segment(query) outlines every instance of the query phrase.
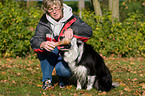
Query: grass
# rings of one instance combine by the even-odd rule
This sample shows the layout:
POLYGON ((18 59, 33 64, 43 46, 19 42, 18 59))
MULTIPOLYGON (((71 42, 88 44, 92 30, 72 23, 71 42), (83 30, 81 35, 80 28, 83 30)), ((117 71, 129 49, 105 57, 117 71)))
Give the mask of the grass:
POLYGON ((79 91, 75 90, 77 86, 71 85, 64 89, 60 89, 58 85, 57 78, 54 70, 53 75, 54 79, 53 77, 55 87, 47 90, 42 90, 41 85, 42 87, 41 77, 42 79, 42 74, 40 65, 38 60, 34 59, 30 60, 25 58, 21 59, 22 58, 13 59, 11 58, 3 59, 1 57, 0 62, 0 96, 81 96, 79 95, 86 96, 94 96, 98 95, 115 96, 121 95, 122 96, 145 96, 145 58, 120 58, 122 59, 114 58, 105 58, 106 65, 107 65, 111 72, 113 77, 113 81, 121 85, 113 89, 109 92, 98 92, 98 91, 94 89, 89 91, 87 91, 84 89, 79 91))

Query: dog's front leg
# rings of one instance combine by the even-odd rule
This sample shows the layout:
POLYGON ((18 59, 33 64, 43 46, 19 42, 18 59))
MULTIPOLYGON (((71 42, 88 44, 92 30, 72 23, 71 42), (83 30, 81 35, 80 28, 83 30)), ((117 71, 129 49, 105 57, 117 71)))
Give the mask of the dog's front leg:
POLYGON ((77 86, 76 90, 81 90, 82 88, 81 84, 78 78, 77 82, 77 86))
POLYGON ((93 87, 93 86, 96 76, 89 76, 87 77, 88 79, 87 90, 91 90, 93 87))

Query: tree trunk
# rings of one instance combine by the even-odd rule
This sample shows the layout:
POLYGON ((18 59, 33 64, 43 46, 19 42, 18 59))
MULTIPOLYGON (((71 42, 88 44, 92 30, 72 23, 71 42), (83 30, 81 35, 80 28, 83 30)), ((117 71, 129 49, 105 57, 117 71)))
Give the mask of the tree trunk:
POLYGON ((81 16, 83 10, 85 7, 85 1, 83 0, 79 0, 79 9, 80 13, 79 11, 79 17, 82 18, 82 14, 81 16))
POLYGON ((93 4, 95 13, 97 16, 102 16, 102 13, 100 3, 98 0, 93 0, 93 4))
POLYGON ((27 0, 27 2, 26 7, 29 8, 29 0, 27 0))
POLYGON ((113 0, 112 5, 112 16, 113 24, 115 19, 117 19, 119 22, 119 0, 113 0))
POLYGON ((24 0, 21 0, 20 5, 21 7, 25 7, 25 3, 24 0))
POLYGON ((29 9, 31 7, 32 7, 36 8, 37 6, 38 0, 27 0, 27 5, 25 6, 29 9))
POLYGON ((112 0, 109 0, 109 10, 112 11, 112 0))

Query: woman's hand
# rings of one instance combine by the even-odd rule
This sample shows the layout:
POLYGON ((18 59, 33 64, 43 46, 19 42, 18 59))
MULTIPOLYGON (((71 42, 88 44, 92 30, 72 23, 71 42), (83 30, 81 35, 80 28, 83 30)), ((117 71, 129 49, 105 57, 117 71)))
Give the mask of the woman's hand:
POLYGON ((59 45, 68 44, 68 41, 70 44, 70 41, 73 37, 73 30, 71 28, 67 29, 64 33, 64 37, 65 35, 66 40, 59 42, 49 41, 45 41, 41 43, 40 48, 44 48, 45 50, 50 51, 54 50, 55 47, 59 45))
POLYGON ((54 50, 54 49, 56 46, 56 42, 50 41, 45 41, 41 43, 40 48, 44 48, 45 50, 50 51, 54 50))
POLYGON ((67 29, 64 33, 65 38, 67 38, 72 39, 73 37, 73 31, 70 27, 69 29, 67 29))

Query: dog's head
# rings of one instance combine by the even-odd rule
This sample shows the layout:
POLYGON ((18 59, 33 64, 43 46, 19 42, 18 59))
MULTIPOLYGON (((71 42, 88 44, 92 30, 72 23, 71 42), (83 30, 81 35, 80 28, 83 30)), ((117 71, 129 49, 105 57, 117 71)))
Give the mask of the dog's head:
POLYGON ((60 48, 60 53, 63 58, 67 63, 71 63, 75 61, 79 54, 78 46, 77 43, 77 39, 75 37, 71 39, 71 43, 69 44, 69 48, 68 46, 66 50, 66 47, 65 47, 61 49, 60 48))
MULTIPOLYGON (((68 50, 70 49, 71 45, 72 44, 68 44, 68 41, 65 41, 68 39, 63 36, 60 36, 60 40, 59 44, 60 42, 59 48, 61 51, 68 50), (67 42, 67 44, 65 44, 63 43, 67 42), (65 42, 63 42, 64 40, 65 42), (61 44, 62 42, 63 44, 61 44)), ((69 40, 70 40, 70 39, 69 38, 69 40)))

